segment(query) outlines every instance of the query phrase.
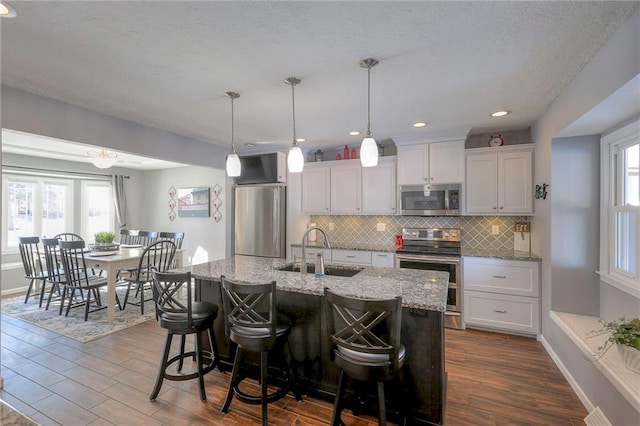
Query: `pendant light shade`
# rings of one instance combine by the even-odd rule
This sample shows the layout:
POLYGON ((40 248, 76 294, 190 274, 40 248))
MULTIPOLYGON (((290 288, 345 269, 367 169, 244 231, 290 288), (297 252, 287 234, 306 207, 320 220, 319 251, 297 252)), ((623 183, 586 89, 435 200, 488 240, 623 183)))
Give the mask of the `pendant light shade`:
POLYGON ((360 61, 360 66, 367 69, 368 76, 367 91, 367 107, 368 111, 367 116, 367 132, 365 137, 362 142, 360 150, 361 167, 373 167, 377 166, 378 160, 378 146, 371 132, 370 117, 370 76, 371 68, 379 62, 375 59, 369 58, 360 61))
POLYGON ((226 170, 227 176, 232 177, 239 177, 241 174, 241 165, 239 157, 235 151, 234 138, 234 99, 237 99, 240 95, 235 92, 225 92, 225 96, 229 97, 231 100, 231 151, 226 160, 226 170))
POLYGON ((289 77, 285 79, 285 83, 291 86, 292 94, 293 127, 293 141, 287 159, 288 171, 291 173, 299 173, 303 171, 304 165, 304 157, 301 149, 298 144, 296 133, 295 114, 295 102, 294 87, 302 81, 295 77, 289 77))

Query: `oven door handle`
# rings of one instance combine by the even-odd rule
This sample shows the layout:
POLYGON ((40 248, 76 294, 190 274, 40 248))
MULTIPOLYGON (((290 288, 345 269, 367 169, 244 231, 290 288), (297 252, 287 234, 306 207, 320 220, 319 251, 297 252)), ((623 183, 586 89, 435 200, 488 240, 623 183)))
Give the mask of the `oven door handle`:
POLYGON ((416 256, 400 254, 396 254, 396 259, 399 261, 406 261, 404 260, 412 261, 435 262, 447 264, 459 264, 461 259, 457 258, 449 258, 433 256, 428 256, 422 255, 416 256))

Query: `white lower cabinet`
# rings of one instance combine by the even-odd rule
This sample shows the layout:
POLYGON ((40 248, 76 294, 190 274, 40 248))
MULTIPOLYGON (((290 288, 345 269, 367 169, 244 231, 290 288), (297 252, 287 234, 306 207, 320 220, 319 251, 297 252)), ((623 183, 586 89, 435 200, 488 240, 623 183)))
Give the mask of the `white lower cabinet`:
POLYGON ((504 331, 537 335, 540 331, 540 300, 539 263, 534 261, 518 261, 492 258, 472 257, 463 257, 463 288, 464 300, 463 309, 465 325, 490 328, 504 331))
POLYGON ((391 252, 371 252, 371 266, 388 267, 395 267, 395 254, 391 252))
POLYGON ((371 251, 335 249, 332 249, 332 262, 335 263, 356 264, 367 265, 371 265, 371 251))
MULTIPOLYGON (((337 264, 342 264, 367 265, 385 267, 394 267, 395 259, 395 254, 391 252, 382 252, 362 250, 334 249, 318 248, 310 248, 306 249, 307 263, 314 263, 318 253, 323 253, 325 261, 337 264)), ((291 246, 291 256, 300 262, 302 255, 302 248, 299 246, 291 246)))

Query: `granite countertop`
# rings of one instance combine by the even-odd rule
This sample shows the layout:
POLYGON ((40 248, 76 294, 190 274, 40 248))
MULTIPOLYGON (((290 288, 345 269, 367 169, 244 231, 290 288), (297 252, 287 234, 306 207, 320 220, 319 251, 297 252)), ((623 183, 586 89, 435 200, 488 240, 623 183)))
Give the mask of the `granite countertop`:
MULTIPOLYGON (((376 267, 364 267, 361 272, 352 277, 327 276, 322 278, 317 278, 312 274, 301 274, 297 272, 280 271, 276 269, 287 264, 283 259, 277 259, 246 256, 233 257, 182 268, 183 271, 191 271, 193 277, 198 279, 218 281, 222 275, 235 280, 257 283, 276 281, 278 290, 315 295, 322 295, 324 286, 339 294, 363 298, 389 298, 400 296, 405 307, 444 312, 446 307, 448 283, 448 272, 376 267)), ((345 265, 334 265, 338 268, 345 268, 345 265)), ((333 264, 326 263, 327 268, 333 264)))
MULTIPOLYGON (((369 243, 347 242, 333 242, 332 240, 330 249, 354 250, 363 251, 393 252, 395 252, 395 244, 375 244, 369 243)), ((307 243, 305 246, 308 248, 328 248, 322 243, 307 243)), ((297 244, 293 243, 295 244, 291 244, 292 247, 301 247, 303 244, 297 244)))
POLYGON ((15 409, 4 401, 0 399, 0 425, 5 426, 30 426, 39 425, 37 423, 15 409))
POLYGON ((495 258, 509 260, 515 260, 528 261, 541 262, 542 259, 534 253, 530 252, 511 250, 484 249, 472 248, 466 248, 462 247, 462 256, 473 257, 480 257, 495 258))

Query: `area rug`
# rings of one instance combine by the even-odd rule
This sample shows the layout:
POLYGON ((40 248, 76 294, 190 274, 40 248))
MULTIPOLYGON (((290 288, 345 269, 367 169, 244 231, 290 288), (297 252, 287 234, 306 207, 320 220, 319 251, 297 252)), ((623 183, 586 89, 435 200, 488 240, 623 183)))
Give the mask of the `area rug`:
MULTIPOLYGON (((24 304, 24 296, 1 299, 1 313, 20 319, 54 332, 81 342, 87 342, 127 328, 155 318, 154 305, 152 301, 145 302, 145 314, 141 315, 139 306, 128 304, 123 311, 116 308, 115 321, 108 321, 106 309, 89 313, 88 321, 84 322, 84 306, 71 309, 68 316, 58 314, 59 308, 59 302, 52 302, 49 310, 45 310, 46 300, 42 308, 38 307, 38 297, 31 296, 28 302, 24 304)), ((103 301, 107 300, 106 291, 100 293, 103 301)), ((124 302, 124 295, 118 291, 119 299, 124 302)))

